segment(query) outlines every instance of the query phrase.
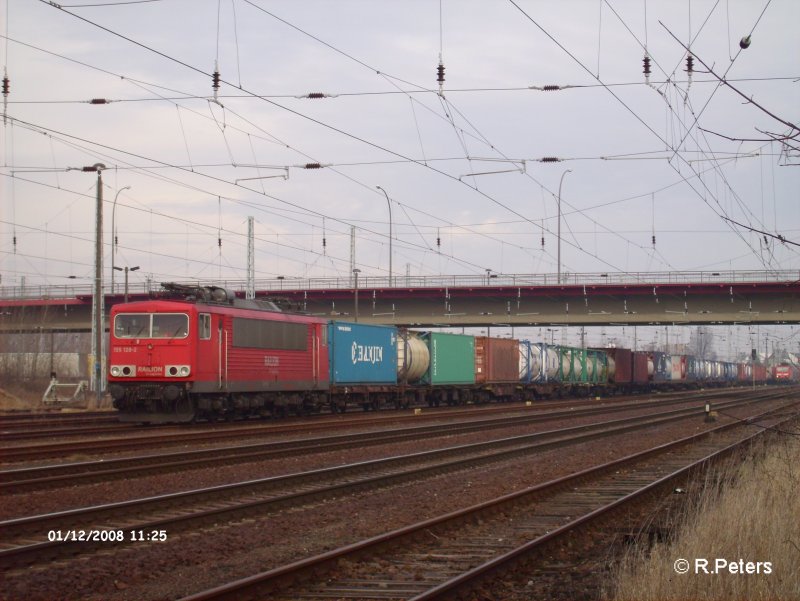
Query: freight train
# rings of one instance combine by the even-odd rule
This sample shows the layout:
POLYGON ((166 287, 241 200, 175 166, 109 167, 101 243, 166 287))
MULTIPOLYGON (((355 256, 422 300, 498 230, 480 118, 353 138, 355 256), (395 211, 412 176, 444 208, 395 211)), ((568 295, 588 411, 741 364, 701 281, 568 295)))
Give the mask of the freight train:
POLYGON ((637 392, 656 388, 671 389, 767 380, 764 366, 700 360, 690 356, 621 349, 583 349, 522 340, 404 329, 339 321, 282 311, 266 301, 240 299, 224 288, 165 285, 166 289, 182 298, 162 298, 116 305, 111 309, 108 371, 108 389, 123 421, 157 423, 309 414, 326 410, 341 412, 351 405, 371 409, 427 404, 436 406, 579 395, 637 392))

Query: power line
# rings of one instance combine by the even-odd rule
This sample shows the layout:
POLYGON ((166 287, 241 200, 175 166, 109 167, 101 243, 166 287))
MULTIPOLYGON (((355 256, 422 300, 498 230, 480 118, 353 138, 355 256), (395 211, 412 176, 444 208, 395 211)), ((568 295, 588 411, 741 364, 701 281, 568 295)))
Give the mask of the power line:
MULTIPOLYGON (((471 187, 454 176, 414 159, 353 134, 287 107, 267 98, 260 98, 264 101, 297 116, 340 134, 392 155, 399 157, 454 181, 458 181, 491 202, 529 222, 533 226, 537 228, 538 224, 496 199, 476 188, 471 187)), ((85 18, 56 6, 54 7, 74 17, 155 54, 204 75, 209 76, 206 72, 179 59, 175 58, 135 40, 85 18)), ((588 252, 577 245, 573 245, 567 241, 567 243, 604 264, 618 271, 624 271, 598 256, 588 252)), ((361 61, 341 51, 336 50, 366 67, 371 68, 361 61)), ((255 93, 243 88, 238 89, 257 97, 255 93)), ((327 46, 331 46, 325 42, 318 40, 327 46)), ((222 80, 228 85, 235 86, 226 81, 222 80)), ((43 3, 47 0, 39 0, 43 3)))

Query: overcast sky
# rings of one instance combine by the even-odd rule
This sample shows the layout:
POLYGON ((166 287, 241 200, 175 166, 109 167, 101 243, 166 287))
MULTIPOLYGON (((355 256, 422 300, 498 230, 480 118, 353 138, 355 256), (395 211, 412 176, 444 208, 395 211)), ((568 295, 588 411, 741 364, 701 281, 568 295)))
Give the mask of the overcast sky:
POLYGON ((800 241, 800 153, 776 141, 800 121, 800 3, 795 0, 668 0, 458 1, 74 0, 57 7, 36 0, 3 0, 3 64, 11 81, 3 130, 2 202, 0 207, 0 273, 2 286, 92 284, 96 175, 74 169, 103 162, 105 278, 110 273, 114 198, 117 266, 141 267, 130 280, 245 280, 247 216, 255 217, 256 278, 349 277, 351 227, 355 227, 356 262, 364 277, 389 275, 389 206, 380 185, 391 199, 393 275, 556 273, 559 190, 562 198, 562 270, 573 274, 678 270, 799 270, 800 247, 777 240, 800 241), (652 61, 649 86, 641 68, 646 50, 652 61), (446 72, 441 94, 436 75, 440 57, 446 72), (696 56, 690 81, 684 45, 696 56), (217 64, 221 82, 215 99, 211 79, 217 64), (743 94, 721 85, 702 62, 743 94), (750 47, 741 51, 738 40, 752 33, 750 47))
POLYGON ((4 61, 11 87, 3 131, 1 285, 68 283, 69 275, 89 284, 93 269, 94 175, 67 169, 103 163, 106 273, 110 269, 112 205, 116 194, 117 265, 140 266, 136 279, 245 279, 247 216, 255 217, 257 278, 348 276, 351 226, 356 228, 356 261, 364 277, 389 275, 389 209, 380 185, 392 200, 393 272, 412 275, 556 272, 557 192, 562 181, 562 270, 569 272, 759 269, 800 269, 799 247, 780 243, 773 234, 800 241, 800 156, 762 132, 785 136, 789 128, 706 73, 701 61, 784 122, 798 123, 800 102, 800 3, 793 0, 728 0, 404 1, 72 1, 57 7, 31 0, 4 0, 4 61), (435 76, 440 54, 446 71, 442 96, 435 76), (217 63, 222 83, 214 103, 211 74, 217 63), (682 43, 696 55, 691 84, 682 43), (645 45, 652 60, 649 87, 642 71, 645 45), (573 86, 558 92, 530 89, 547 85, 573 86), (751 47, 740 51, 739 40, 752 32, 751 47), (322 99, 298 98, 311 92, 336 96, 322 99), (309 162, 321 163, 322 169, 302 169, 309 162))

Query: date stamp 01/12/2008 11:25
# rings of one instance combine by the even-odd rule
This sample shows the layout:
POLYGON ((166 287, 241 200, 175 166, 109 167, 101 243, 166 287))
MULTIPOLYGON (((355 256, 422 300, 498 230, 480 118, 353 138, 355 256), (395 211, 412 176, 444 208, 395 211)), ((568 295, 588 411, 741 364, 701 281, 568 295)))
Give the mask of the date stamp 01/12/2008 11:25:
POLYGON ((164 542, 168 539, 167 530, 98 530, 94 529, 88 530, 77 529, 73 530, 52 530, 48 531, 48 541, 53 542, 145 542, 164 542))

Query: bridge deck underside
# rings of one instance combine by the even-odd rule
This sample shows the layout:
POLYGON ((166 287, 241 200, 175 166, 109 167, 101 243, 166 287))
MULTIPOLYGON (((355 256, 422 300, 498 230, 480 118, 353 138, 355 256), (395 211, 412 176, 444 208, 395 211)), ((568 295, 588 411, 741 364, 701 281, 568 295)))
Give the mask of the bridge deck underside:
MULTIPOLYGON (((800 282, 766 285, 663 286, 559 287, 493 287, 422 289, 362 289, 358 291, 358 320, 365 322, 420 327, 446 326, 527 325, 558 325, 759 324, 800 323, 800 282)), ((78 300, 0 301, 3 310, 0 331, 32 331, 38 329, 89 329, 91 319, 91 297, 78 300)), ((258 297, 264 296, 284 301, 296 309, 318 316, 351 321, 356 318, 355 289, 337 289, 333 290, 286 290, 257 292, 258 297)), ((119 301, 115 298, 108 297, 107 307, 119 301)))

